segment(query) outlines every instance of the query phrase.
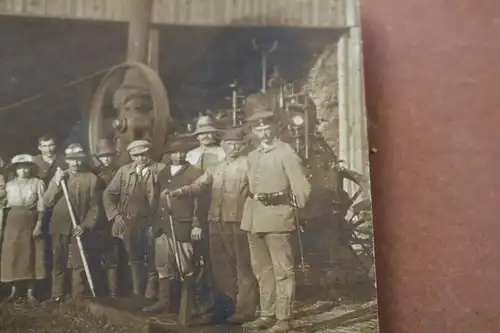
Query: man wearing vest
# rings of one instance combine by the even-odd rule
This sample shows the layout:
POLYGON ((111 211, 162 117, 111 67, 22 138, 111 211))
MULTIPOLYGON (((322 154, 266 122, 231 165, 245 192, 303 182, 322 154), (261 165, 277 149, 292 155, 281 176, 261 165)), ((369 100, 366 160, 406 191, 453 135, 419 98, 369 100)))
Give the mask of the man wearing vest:
POLYGON ((158 174, 166 166, 153 161, 150 156, 151 143, 144 140, 135 140, 128 145, 127 150, 133 161, 119 168, 104 192, 103 198, 104 208, 108 221, 112 222, 111 231, 112 235, 124 250, 122 254, 126 257, 132 282, 134 296, 143 296, 143 283, 145 272, 145 248, 142 241, 142 237, 152 225, 159 198, 159 191, 158 174))
MULTIPOLYGON (((153 225, 153 232, 156 237, 155 242, 155 255, 156 269, 159 275, 159 285, 158 302, 143 309, 146 313, 166 310, 170 304, 172 282, 177 275, 181 277, 190 297, 194 297, 194 275, 193 256, 194 252, 193 243, 201 239, 202 231, 198 217, 198 200, 194 198, 170 198, 170 207, 164 194, 160 200, 157 215, 153 225), (173 234, 172 226, 175 231, 173 234)), ((158 176, 161 189, 166 194, 172 190, 191 183, 201 175, 201 171, 196 167, 186 162, 186 147, 179 141, 171 144, 166 150, 170 155, 171 164, 162 170, 158 176)))

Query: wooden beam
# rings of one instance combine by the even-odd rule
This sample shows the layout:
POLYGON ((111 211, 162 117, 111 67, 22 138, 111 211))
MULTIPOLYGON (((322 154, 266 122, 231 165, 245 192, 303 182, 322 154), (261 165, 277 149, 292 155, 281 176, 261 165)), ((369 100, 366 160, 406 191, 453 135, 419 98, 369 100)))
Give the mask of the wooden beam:
POLYGON ((129 0, 129 6, 128 10, 129 16, 128 46, 127 61, 133 61, 148 64, 149 35, 151 16, 153 4, 153 0, 129 0))
POLYGON ((159 71, 160 41, 160 32, 158 28, 156 27, 151 27, 149 33, 148 62, 147 62, 149 66, 150 67, 155 71, 158 73, 159 71))

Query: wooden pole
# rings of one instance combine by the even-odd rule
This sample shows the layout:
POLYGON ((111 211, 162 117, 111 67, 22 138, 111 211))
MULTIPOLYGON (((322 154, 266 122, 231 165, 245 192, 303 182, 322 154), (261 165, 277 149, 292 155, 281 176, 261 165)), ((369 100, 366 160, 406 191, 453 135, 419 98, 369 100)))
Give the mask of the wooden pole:
POLYGON ((149 37, 151 16, 153 5, 153 0, 129 0, 129 20, 128 43, 128 47, 127 60, 139 62, 148 64, 149 37))
POLYGON ((160 33, 158 28, 156 27, 151 27, 149 30, 149 43, 148 60, 147 64, 155 71, 158 73, 159 71, 159 47, 160 33))

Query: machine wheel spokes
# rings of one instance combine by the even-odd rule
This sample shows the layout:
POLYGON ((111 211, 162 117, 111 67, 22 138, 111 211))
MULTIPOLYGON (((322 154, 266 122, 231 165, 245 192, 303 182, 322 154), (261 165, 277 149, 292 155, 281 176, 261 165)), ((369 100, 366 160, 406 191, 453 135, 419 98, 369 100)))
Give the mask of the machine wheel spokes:
MULTIPOLYGON (((147 83, 153 104, 152 115, 153 119, 152 138, 152 155, 155 160, 160 160, 162 156, 169 123, 171 121, 168 94, 158 74, 146 65, 141 63, 133 62, 135 63, 123 63, 112 68, 105 76, 102 80, 94 96, 89 116, 89 127, 88 132, 89 148, 92 154, 96 155, 97 144, 100 138, 106 137, 117 141, 118 137, 112 127, 118 111, 113 110, 112 100, 112 96, 114 92, 123 78, 127 70, 134 68, 139 71, 147 83)), ((126 155, 122 146, 121 153, 126 155)))

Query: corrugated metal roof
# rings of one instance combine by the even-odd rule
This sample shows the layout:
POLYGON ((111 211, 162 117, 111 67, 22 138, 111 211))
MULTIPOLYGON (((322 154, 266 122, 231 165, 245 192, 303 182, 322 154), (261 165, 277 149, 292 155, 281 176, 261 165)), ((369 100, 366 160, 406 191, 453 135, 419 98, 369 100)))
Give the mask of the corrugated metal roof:
MULTIPOLYGON (((152 19, 152 23, 180 25, 219 26, 279 26, 312 27, 323 28, 344 26, 343 2, 348 0, 155 0, 152 19)), ((128 21, 128 1, 122 0, 5 0, 0 2, 0 15, 21 16, 112 21, 128 21)))

